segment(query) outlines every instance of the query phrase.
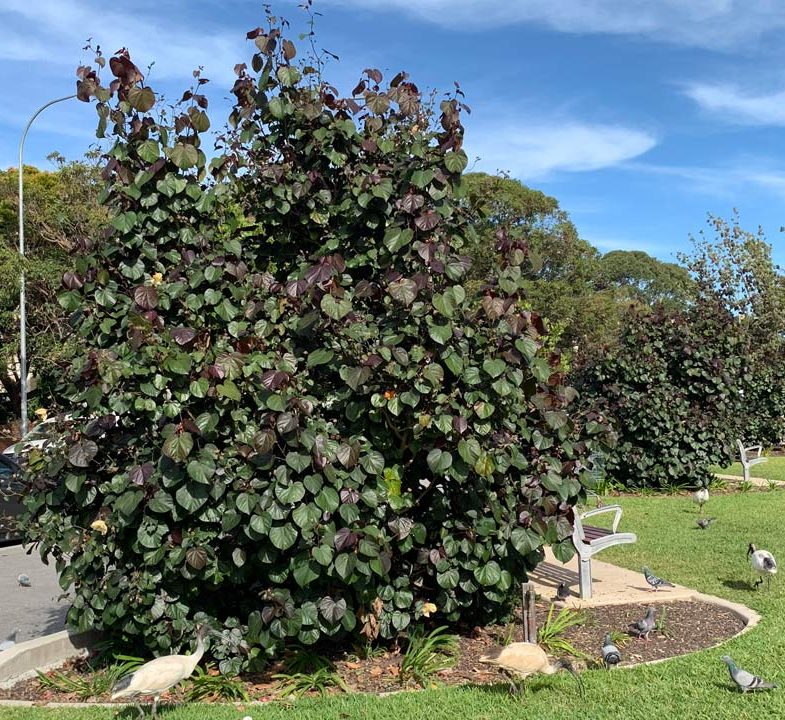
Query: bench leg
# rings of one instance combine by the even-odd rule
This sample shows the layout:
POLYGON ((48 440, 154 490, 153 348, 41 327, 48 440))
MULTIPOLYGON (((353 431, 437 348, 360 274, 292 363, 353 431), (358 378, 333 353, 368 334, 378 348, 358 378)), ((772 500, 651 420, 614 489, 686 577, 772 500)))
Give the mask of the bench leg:
POLYGON ((745 483, 749 483, 750 481, 750 468, 745 462, 743 465, 743 476, 745 483))
POLYGON ((581 599, 590 599, 592 596, 592 586, 591 563, 590 557, 579 557, 579 587, 581 599))

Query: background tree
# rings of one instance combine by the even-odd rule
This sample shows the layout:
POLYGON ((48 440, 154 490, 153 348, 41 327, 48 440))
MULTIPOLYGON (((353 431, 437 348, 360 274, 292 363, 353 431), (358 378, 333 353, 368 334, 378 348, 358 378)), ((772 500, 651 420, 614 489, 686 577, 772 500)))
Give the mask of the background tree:
POLYGON ((782 441, 785 425, 785 285, 762 233, 752 234, 740 228, 737 217, 730 223, 715 217, 708 219, 714 236, 702 235, 695 240, 693 253, 681 258, 691 275, 683 311, 674 308, 671 296, 656 305, 653 312, 637 310, 626 316, 619 344, 614 348, 585 357, 575 374, 586 404, 609 415, 620 440, 608 459, 608 475, 627 487, 666 487, 673 484, 690 485, 711 479, 710 466, 726 466, 737 454, 736 440, 774 445, 782 441))
POLYGON ((688 269, 674 263, 663 262, 641 251, 614 250, 602 255, 598 263, 596 281, 597 286, 601 288, 612 288, 627 291, 630 299, 651 307, 659 303, 678 310, 685 307, 693 296, 693 282, 688 269))
POLYGON ((736 318, 740 354, 744 360, 742 391, 745 403, 745 424, 740 430, 746 443, 761 442, 768 445, 780 444, 785 437, 785 277, 772 259, 771 247, 761 229, 754 233, 744 230, 740 225, 738 216, 734 215, 730 221, 711 216, 708 221, 712 235, 702 234, 695 239, 693 252, 680 258, 694 278, 697 303, 707 312, 722 311, 736 318))
POLYGON ((28 345, 29 369, 34 381, 30 402, 46 407, 52 403, 52 378, 69 359, 67 316, 56 300, 62 276, 73 264, 72 254, 81 240, 98 235, 107 222, 107 211, 97 202, 100 186, 97 167, 91 162, 68 162, 56 154, 49 157, 56 163, 55 171, 42 171, 32 167, 25 167, 25 230, 26 252, 24 266, 18 254, 18 173, 16 169, 0 171, 0 381, 3 391, 0 395, 0 423, 19 416, 19 381, 18 366, 19 330, 19 283, 22 266, 25 270, 28 310, 28 345))
POLYGON ((580 235, 566 212, 561 209, 557 200, 512 178, 469 172, 463 179, 465 200, 471 216, 474 231, 468 249, 472 262, 470 287, 480 287, 493 266, 497 231, 504 226, 510 235, 525 243, 529 253, 523 269, 527 303, 550 322, 559 347, 571 354, 588 354, 595 348, 614 345, 621 329, 623 318, 631 305, 643 304, 649 307, 665 300, 675 308, 682 308, 689 292, 690 280, 688 271, 674 264, 665 263, 640 251, 614 251, 603 255, 580 235))

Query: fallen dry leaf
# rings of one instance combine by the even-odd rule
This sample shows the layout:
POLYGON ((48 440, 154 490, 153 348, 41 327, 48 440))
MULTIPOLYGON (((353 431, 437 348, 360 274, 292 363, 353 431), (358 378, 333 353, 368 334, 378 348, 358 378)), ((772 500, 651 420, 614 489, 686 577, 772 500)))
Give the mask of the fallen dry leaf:
POLYGON ((379 667, 372 667, 369 672, 370 677, 379 677, 382 673, 382 669, 379 667))

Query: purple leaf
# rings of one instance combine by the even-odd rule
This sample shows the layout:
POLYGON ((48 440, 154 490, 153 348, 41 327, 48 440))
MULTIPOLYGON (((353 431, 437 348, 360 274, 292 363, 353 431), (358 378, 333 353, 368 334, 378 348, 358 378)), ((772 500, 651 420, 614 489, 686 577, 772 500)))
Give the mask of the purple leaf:
POLYGON ((357 535, 348 528, 345 527, 340 529, 335 533, 334 540, 334 546, 339 552, 344 550, 344 549, 353 547, 357 542, 357 535))
POLYGON ((144 485, 152 474, 154 467, 151 462, 147 462, 141 465, 134 465, 129 469, 128 474, 130 482, 139 485, 144 485))
POLYGON ((139 286, 134 291, 134 299, 137 304, 140 307, 145 310, 151 310, 157 306, 158 302, 158 294, 155 288, 151 286, 139 286))
POLYGON ((193 341, 197 334, 195 330, 189 327, 179 327, 171 330, 171 335, 177 344, 182 346, 188 344, 193 341))

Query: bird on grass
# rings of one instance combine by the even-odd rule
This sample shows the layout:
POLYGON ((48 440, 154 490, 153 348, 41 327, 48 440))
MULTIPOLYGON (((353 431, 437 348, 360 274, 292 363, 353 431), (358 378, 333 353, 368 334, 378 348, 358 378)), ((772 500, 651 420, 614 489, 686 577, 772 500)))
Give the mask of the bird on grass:
POLYGON ((777 573, 777 565, 774 556, 768 551, 764 550, 760 550, 751 542, 748 547, 747 555, 754 571, 759 576, 755 583, 756 588, 763 583, 763 577, 766 576, 767 584, 767 588, 770 588, 771 577, 777 573))
POLYGON ((556 593, 555 600, 557 601, 564 602, 570 595, 570 591, 568 586, 563 582, 561 582, 558 587, 556 593))
POLYGON ((618 647, 614 644, 610 633, 606 633, 604 637, 601 649, 602 657, 604 663, 607 669, 609 669, 613 666, 619 664, 621 661, 621 655, 618 647))
POLYGON ((701 484, 698 488, 692 495, 693 502, 699 506, 699 512, 702 512, 703 505, 708 502, 709 498, 709 491, 706 485, 701 484))
POLYGON ((19 631, 18 627, 10 633, 4 641, 0 642, 0 652, 11 649, 16 643, 19 631))
POLYGON ((642 638, 648 641, 650 632, 656 629, 656 623, 654 618, 655 614, 655 608, 649 607, 645 617, 633 623, 629 626, 633 632, 637 635, 639 639, 642 638))
MULTIPOLYGON (((144 664, 131 673, 121 678, 112 689, 111 699, 130 699, 137 701, 142 697, 152 697, 152 717, 157 718, 157 704, 162 694, 191 675, 201 659, 205 651, 204 638, 212 632, 206 625, 199 625, 196 634, 197 644, 195 652, 190 655, 171 655, 159 657, 144 664)), ((140 717, 144 718, 144 713, 139 702, 135 702, 140 717)))
POLYGON ((696 521, 697 526, 702 530, 705 530, 717 519, 713 517, 707 518, 702 518, 696 521))
POLYGON ((756 690, 773 689, 779 687, 775 684, 764 680, 760 677, 746 671, 738 667, 730 656, 724 655, 721 659, 727 666, 731 677, 733 681, 743 693, 756 690))
POLYGON ((31 587, 32 583, 28 575, 24 574, 25 573, 20 573, 17 577, 17 581, 19 586, 24 587, 31 587))
POLYGON ((510 692, 515 694, 520 688, 525 694, 525 681, 528 676, 535 674, 554 674, 562 670, 566 670, 572 674, 576 680, 582 698, 584 694, 583 682, 569 661, 561 658, 551 662, 544 650, 534 643, 520 642, 515 642, 484 655, 479 658, 480 662, 493 665, 501 669, 508 677, 510 684, 510 692), (519 688, 515 681, 516 676, 521 682, 519 688))
POLYGON ((673 584, 653 574, 651 570, 645 566, 641 569, 644 575, 647 583, 652 587, 652 591, 658 591, 660 587, 674 587, 673 584))

